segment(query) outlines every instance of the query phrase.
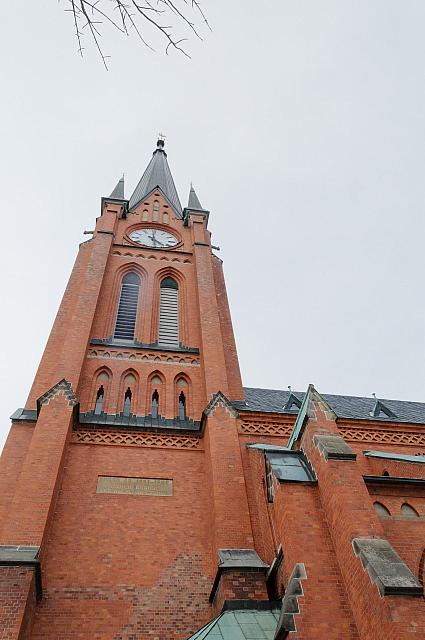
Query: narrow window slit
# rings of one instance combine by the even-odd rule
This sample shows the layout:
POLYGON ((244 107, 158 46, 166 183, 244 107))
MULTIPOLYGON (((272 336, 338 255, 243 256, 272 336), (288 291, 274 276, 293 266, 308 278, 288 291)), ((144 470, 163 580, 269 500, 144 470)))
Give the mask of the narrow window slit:
POLYGON ((184 394, 182 390, 179 396, 178 411, 179 419, 182 420, 186 420, 186 399, 184 394))
POLYGON ((154 419, 158 419, 159 413, 159 394, 157 390, 155 390, 152 396, 152 418, 154 419))
POLYGON ((131 388, 127 388, 126 393, 125 391, 124 402, 123 415, 127 417, 129 417, 130 416, 131 406, 132 393, 130 389, 131 388))
POLYGON ((95 409, 94 414, 98 415, 102 413, 104 397, 104 388, 102 384, 98 389, 96 397, 95 409))

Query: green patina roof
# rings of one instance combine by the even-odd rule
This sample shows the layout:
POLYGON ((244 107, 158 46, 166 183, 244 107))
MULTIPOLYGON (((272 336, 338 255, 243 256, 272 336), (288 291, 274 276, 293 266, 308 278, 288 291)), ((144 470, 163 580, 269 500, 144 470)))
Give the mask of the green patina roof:
POLYGON ((192 635, 188 640, 203 640, 208 638, 208 640, 273 640, 275 635, 280 613, 278 609, 273 610, 262 611, 254 610, 245 610, 225 611, 219 616, 192 635))

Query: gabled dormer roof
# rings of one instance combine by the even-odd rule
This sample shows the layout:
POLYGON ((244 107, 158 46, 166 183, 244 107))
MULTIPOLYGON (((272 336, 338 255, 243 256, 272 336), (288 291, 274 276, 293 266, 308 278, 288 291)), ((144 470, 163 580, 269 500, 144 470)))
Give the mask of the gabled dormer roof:
POLYGON ((283 408, 284 411, 297 411, 301 408, 302 402, 302 401, 297 398, 291 391, 290 394, 283 408))
POLYGON ((376 399, 373 409, 370 413, 370 417, 381 418, 397 418, 396 414, 392 411, 380 400, 376 399))
POLYGON ((167 200, 179 217, 182 217, 182 209, 177 192, 167 160, 167 155, 164 149, 164 141, 160 139, 157 142, 157 147, 153 154, 153 156, 132 195, 129 202, 129 210, 133 209, 136 206, 155 190, 159 190, 167 200))

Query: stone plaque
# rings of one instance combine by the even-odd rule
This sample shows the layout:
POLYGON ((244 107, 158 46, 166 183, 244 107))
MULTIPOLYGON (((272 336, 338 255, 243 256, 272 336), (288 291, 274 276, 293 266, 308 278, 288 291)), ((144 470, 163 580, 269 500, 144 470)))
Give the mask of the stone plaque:
POLYGON ((97 493, 138 495, 165 496, 173 496, 173 481, 170 479, 146 478, 125 477, 103 476, 99 476, 97 484, 97 493))

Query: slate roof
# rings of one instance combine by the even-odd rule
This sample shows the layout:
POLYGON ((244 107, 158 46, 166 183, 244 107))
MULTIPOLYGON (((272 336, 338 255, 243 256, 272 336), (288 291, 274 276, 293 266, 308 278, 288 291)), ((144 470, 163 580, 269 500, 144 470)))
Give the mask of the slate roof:
MULTIPOLYGON (((401 422, 421 424, 425 424, 425 403, 385 399, 379 399, 380 403, 389 409, 395 415, 390 417, 383 415, 376 417, 372 415, 376 405, 376 398, 360 397, 344 395, 321 394, 339 418, 378 420, 389 422, 401 422)), ((284 407, 289 398, 291 391, 254 388, 244 388, 245 396, 245 402, 238 401, 232 403, 238 411, 251 411, 279 413, 289 415, 297 414, 297 410, 293 407, 290 411, 285 411, 284 407)), ((301 401, 304 397, 304 392, 292 392, 293 395, 301 401)))
POLYGON ((129 207, 130 211, 155 189, 159 188, 167 199, 177 215, 182 217, 182 209, 177 192, 167 160, 167 155, 163 148, 164 144, 162 140, 158 140, 156 149, 153 153, 153 156, 141 178, 132 195, 129 202, 129 207))
POLYGON ((201 204, 193 186, 194 185, 191 185, 188 202, 187 208, 190 209, 194 209, 203 211, 204 210, 201 204))
POLYGON ((115 199, 124 199, 124 175, 118 182, 109 197, 115 199))
POLYGON ((206 639, 213 640, 273 640, 276 630, 279 618, 279 610, 273 610, 262 611, 254 610, 239 610, 231 611, 227 610, 220 615, 190 637, 188 640, 202 640, 206 639))

